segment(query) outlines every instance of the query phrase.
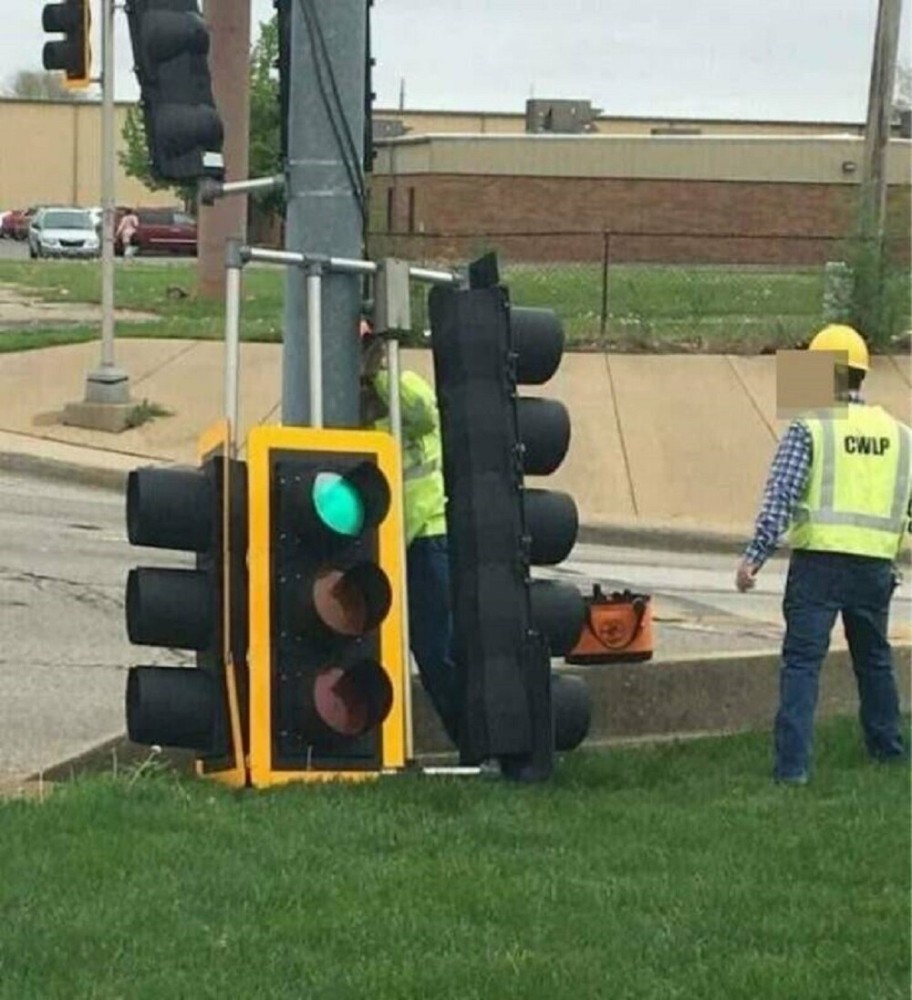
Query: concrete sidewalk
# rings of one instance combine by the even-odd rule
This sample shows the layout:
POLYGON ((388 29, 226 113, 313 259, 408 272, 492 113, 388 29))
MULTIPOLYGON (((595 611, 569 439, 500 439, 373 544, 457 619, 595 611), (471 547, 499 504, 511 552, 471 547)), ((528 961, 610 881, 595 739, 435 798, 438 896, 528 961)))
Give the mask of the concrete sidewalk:
MULTIPOLYGON (((749 536, 770 461, 785 423, 775 419, 775 357, 567 354, 556 377, 538 392, 561 399, 571 411, 573 437, 569 456, 548 484, 574 494, 580 510, 581 540, 738 550, 749 536)), ((7 467, 53 471, 75 478, 115 485, 134 467, 145 462, 194 462, 197 435, 223 414, 223 347, 215 342, 125 339, 117 342, 117 364, 129 372, 134 400, 158 404, 172 413, 116 435, 64 426, 58 420, 65 404, 83 398, 86 373, 98 364, 98 342, 0 355, 0 462, 7 467)), ((280 420, 281 345, 243 344, 241 358, 240 424, 242 436, 252 425, 280 420)), ((906 422, 912 422, 912 371, 907 357, 875 357, 868 381, 867 398, 906 422)), ((429 351, 404 351, 402 364, 432 378, 429 351)))

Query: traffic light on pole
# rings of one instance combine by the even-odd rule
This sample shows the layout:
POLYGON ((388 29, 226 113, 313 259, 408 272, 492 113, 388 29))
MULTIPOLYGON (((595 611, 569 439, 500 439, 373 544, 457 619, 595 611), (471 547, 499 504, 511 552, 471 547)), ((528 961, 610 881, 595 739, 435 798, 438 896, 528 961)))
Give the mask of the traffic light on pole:
POLYGON ((137 79, 140 86, 146 136, 153 175, 160 180, 184 182, 209 177, 220 180, 224 177, 223 146, 223 125, 214 102, 208 62, 210 39, 208 28, 195 0, 128 0, 126 8, 137 79))
POLYGON ((499 284, 495 260, 485 258, 472 268, 473 288, 436 287, 429 296, 436 385, 441 412, 456 659, 462 703, 459 749, 465 765, 497 757, 506 776, 531 781, 549 776, 555 749, 570 749, 582 740, 588 727, 588 693, 575 678, 552 678, 549 659, 571 650, 582 628, 585 605, 576 587, 553 581, 531 580, 529 566, 561 563, 575 543, 578 527, 576 504, 566 493, 524 487, 523 475, 549 475, 561 464, 570 443, 570 419, 563 405, 550 399, 518 397, 517 385, 545 383, 558 368, 563 350, 563 329, 551 310, 512 308, 506 289, 499 284))
POLYGON ((262 426, 250 431, 247 445, 250 511, 250 659, 250 782, 257 787, 297 780, 366 776, 405 765, 404 685, 407 676, 402 654, 401 492, 396 479, 396 445, 391 436, 379 432, 262 426))
POLYGON ((126 696, 127 731, 133 743, 195 750, 198 772, 238 786, 246 784, 245 764, 247 687, 246 664, 247 628, 246 599, 246 471, 243 464, 228 457, 227 424, 219 423, 200 438, 201 463, 199 467, 146 467, 129 473, 127 487, 127 524, 129 541, 135 545, 194 553, 194 567, 140 566, 129 571, 126 592, 126 623, 131 643, 195 651, 196 665, 192 667, 144 665, 129 669, 126 696))
POLYGON ((65 73, 65 85, 70 88, 82 88, 89 85, 91 73, 91 48, 90 41, 91 19, 90 0, 66 0, 60 3, 45 4, 42 11, 42 26, 45 32, 63 34, 64 39, 46 42, 43 51, 43 67, 49 71, 61 71, 65 73))

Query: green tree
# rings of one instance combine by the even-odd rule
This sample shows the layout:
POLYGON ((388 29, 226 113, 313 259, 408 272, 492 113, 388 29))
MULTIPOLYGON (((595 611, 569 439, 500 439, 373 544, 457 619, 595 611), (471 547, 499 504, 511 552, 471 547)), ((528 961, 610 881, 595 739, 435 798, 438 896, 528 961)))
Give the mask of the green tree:
MULTIPOLYGON (((282 173, 280 88, 276 69, 279 51, 278 20, 274 15, 271 20, 260 25, 260 33, 251 55, 250 116, 249 161, 251 177, 265 177, 282 173)), ((284 214, 285 204, 283 191, 273 191, 256 198, 262 212, 270 215, 284 214)))

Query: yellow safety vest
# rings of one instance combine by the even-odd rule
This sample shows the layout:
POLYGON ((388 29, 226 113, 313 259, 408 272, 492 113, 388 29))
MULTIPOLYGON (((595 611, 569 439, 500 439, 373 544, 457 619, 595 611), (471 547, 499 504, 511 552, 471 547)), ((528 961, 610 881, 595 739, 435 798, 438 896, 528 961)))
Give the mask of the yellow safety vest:
POLYGON ((833 411, 819 411, 800 420, 812 435, 813 457, 804 494, 793 512, 793 521, 788 537, 791 548, 830 551, 891 559, 897 556, 909 525, 910 511, 910 456, 912 452, 912 431, 879 407, 851 403, 833 411))
MULTIPOLYGON (((400 398, 402 431, 405 531, 407 544, 417 537, 446 535, 446 503, 442 470, 442 443, 436 397, 433 388, 415 372, 403 371, 400 376, 400 398)), ((387 371, 380 371, 375 378, 374 385, 379 395, 387 404, 389 400, 389 379, 387 371)), ((376 422, 374 427, 389 432, 390 426, 388 418, 376 422)))

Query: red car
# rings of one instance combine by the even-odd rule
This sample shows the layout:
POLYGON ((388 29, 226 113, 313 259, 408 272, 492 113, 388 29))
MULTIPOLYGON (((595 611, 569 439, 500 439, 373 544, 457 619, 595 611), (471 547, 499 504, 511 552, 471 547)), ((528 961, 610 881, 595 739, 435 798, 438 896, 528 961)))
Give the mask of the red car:
MULTIPOLYGON (((140 208, 135 210, 140 223, 133 240, 137 254, 161 253, 166 254, 197 254, 197 222, 192 216, 180 210, 164 208, 140 208)), ((115 231, 126 212, 125 208, 118 208, 116 216, 115 231)), ((123 253, 122 241, 115 239, 115 251, 118 255, 123 253)))

